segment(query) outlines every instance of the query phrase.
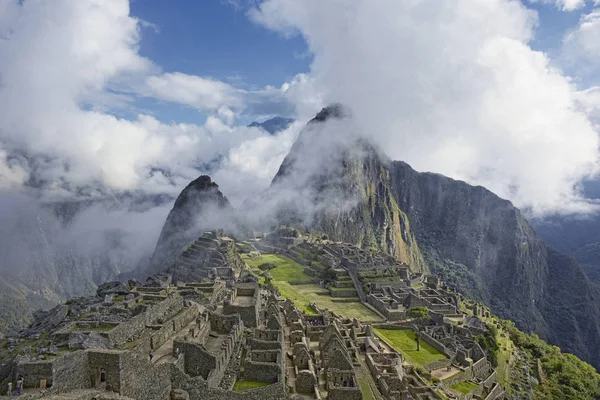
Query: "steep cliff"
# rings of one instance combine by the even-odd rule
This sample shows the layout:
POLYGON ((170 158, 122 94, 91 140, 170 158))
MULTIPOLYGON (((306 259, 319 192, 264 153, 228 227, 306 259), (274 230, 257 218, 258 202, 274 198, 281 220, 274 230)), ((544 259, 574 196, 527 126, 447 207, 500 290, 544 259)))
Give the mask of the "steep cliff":
POLYGON ((414 271, 426 271, 426 267, 407 216, 398 206, 390 185, 390 175, 386 167, 388 163, 372 145, 358 137, 343 122, 349 111, 339 104, 324 109, 306 126, 284 160, 269 189, 269 198, 277 203, 275 207, 281 223, 302 225, 314 232, 325 233, 335 239, 368 248, 383 250, 409 265, 414 271), (341 125, 330 128, 324 122, 336 119, 341 125))
POLYGON ((393 162, 390 167, 394 194, 401 209, 406 210, 420 247, 431 270, 473 298, 478 298, 489 304, 494 312, 505 318, 510 318, 523 330, 537 333, 565 351, 574 353, 598 367, 600 363, 600 303, 597 291, 574 260, 548 247, 538 236, 519 211, 508 201, 501 199, 483 187, 476 187, 437 174, 419 173, 403 162, 393 162))
POLYGON ((177 198, 172 209, 169 213, 161 231, 151 262, 153 270, 166 269, 168 263, 174 259, 179 252, 183 251, 185 246, 198 237, 204 229, 209 229, 213 225, 223 223, 220 217, 232 211, 231 205, 225 196, 220 192, 217 184, 213 182, 209 176, 203 175, 187 185, 177 198))
MULTIPOLYGON (((404 162, 390 161, 353 130, 348 111, 338 105, 323 110, 302 132, 283 163, 270 188, 271 198, 279 191, 297 191, 297 197, 309 200, 310 211, 296 209, 295 220, 315 231, 326 232, 333 239, 381 249, 410 264, 416 271, 429 269, 470 297, 479 299, 490 305, 494 313, 514 321, 521 329, 538 334, 567 351, 572 352, 596 366, 600 367, 600 296, 575 261, 547 247, 519 211, 508 201, 502 199, 483 187, 477 187, 436 174, 417 172, 404 162)), ((289 208, 300 204, 287 202, 286 216, 293 215, 289 208)))

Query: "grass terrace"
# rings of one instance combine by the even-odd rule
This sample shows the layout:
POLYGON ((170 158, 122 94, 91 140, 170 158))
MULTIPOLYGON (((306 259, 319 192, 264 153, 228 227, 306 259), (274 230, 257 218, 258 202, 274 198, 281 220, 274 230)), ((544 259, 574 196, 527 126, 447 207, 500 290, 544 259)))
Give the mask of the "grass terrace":
POLYGON ((260 272, 258 266, 264 263, 271 263, 277 266, 277 267, 269 271, 274 281, 301 282, 312 281, 314 278, 304 272, 304 267, 286 256, 275 254, 263 254, 260 257, 253 259, 243 253, 240 257, 256 272, 260 272))
POLYGON ((271 263, 277 266, 277 267, 268 271, 272 277, 272 282, 282 296, 286 297, 292 300, 299 309, 309 314, 315 314, 315 312, 309 305, 311 302, 316 304, 319 308, 326 308, 339 315, 343 315, 350 318, 358 318, 364 321, 381 321, 381 318, 374 312, 359 301, 342 303, 333 301, 339 299, 329 296, 328 290, 320 287, 317 283, 311 283, 291 286, 289 282, 304 282, 313 281, 314 278, 304 272, 304 266, 296 262, 285 256, 276 254, 264 254, 259 258, 251 259, 247 254, 242 254, 241 257, 247 264, 255 275, 259 277, 260 282, 264 284, 264 278, 260 276, 261 271, 257 267, 264 263, 271 263))
POLYGON ((384 329, 374 328, 375 333, 379 336, 389 345, 396 350, 402 353, 407 362, 414 366, 424 366, 437 361, 445 359, 447 357, 423 340, 420 341, 420 350, 417 352, 416 335, 414 331, 409 329, 398 330, 390 329, 384 329))
POLYGON ((261 387, 267 386, 270 384, 265 382, 246 380, 236 380, 236 381, 233 387, 233 391, 242 391, 250 389, 253 389, 261 387))
POLYGON ((466 394, 470 393, 478 387, 478 384, 471 381, 464 381, 450 386, 450 389, 454 390, 466 395, 466 394))

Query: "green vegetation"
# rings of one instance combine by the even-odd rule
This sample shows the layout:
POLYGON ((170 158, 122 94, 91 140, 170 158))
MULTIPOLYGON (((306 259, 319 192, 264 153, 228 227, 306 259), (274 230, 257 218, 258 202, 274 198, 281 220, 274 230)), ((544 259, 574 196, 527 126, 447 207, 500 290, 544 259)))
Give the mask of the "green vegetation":
POLYGON ((402 330, 388 329, 383 329, 375 328, 374 331, 379 336, 387 343, 396 350, 402 353, 407 362, 414 366, 423 366, 446 358, 445 356, 423 340, 420 341, 420 350, 417 351, 416 336, 415 331, 407 329, 402 330))
POLYGON ((372 394, 371 389, 366 379, 364 377, 362 378, 358 378, 358 381, 362 392, 363 398, 363 400, 375 400, 372 394))
POLYGON ((276 265, 275 265, 271 263, 263 263, 258 266, 258 268, 262 271, 267 271, 276 268, 276 265))
POLYGON ((419 320, 429 320, 430 318, 428 309, 424 306, 416 306, 418 307, 413 307, 407 310, 406 314, 409 318, 419 320))
POLYGON ((558 347, 549 345, 536 335, 528 335, 518 330, 511 321, 502 321, 503 325, 509 333, 511 339, 517 347, 524 351, 532 363, 537 363, 538 358, 543 371, 537 371, 542 378, 543 383, 535 388, 532 399, 539 400, 561 399, 566 400, 591 400, 600 398, 600 376, 592 366, 571 354, 562 353, 558 347))
POLYGON ((315 284, 290 285, 286 282, 275 282, 274 284, 277 288, 282 296, 286 297, 292 300, 299 309, 308 313, 314 314, 315 312, 307 305, 312 302, 316 304, 319 308, 324 309, 326 308, 335 313, 347 317, 352 318, 356 317, 363 321, 381 321, 380 317, 364 305, 358 301, 354 302, 334 302, 332 297, 328 295, 323 295, 324 289, 315 284))
POLYGON ((467 394, 471 392, 478 387, 478 384, 474 382, 470 381, 464 381, 450 386, 450 389, 455 390, 463 394, 467 394))
POLYGON ((264 254, 253 259, 249 255, 241 254, 242 259, 250 266, 251 272, 257 276, 262 284, 266 284, 265 278, 258 266, 268 262, 274 264, 275 268, 268 270, 271 277, 268 283, 274 286, 282 296, 291 299, 300 310, 310 314, 316 313, 309 305, 312 301, 320 308, 326 308, 335 313, 351 318, 355 317, 365 321, 381 321, 380 317, 359 301, 343 303, 334 301, 327 291, 315 283, 296 285, 291 285, 290 282, 309 282, 315 279, 304 272, 304 267, 286 256, 274 254, 264 254))
POLYGON ((480 345, 487 355, 489 360, 495 368, 498 364, 498 355, 500 347, 497 340, 498 336, 497 327, 493 324, 486 324, 487 328, 486 333, 482 336, 474 338, 480 345))
POLYGON ((113 297, 113 302, 123 302, 124 300, 124 296, 122 295, 118 295, 113 297))
POLYGON ((304 272, 304 267, 293 260, 285 256, 276 254, 261 254, 263 255, 253 259, 246 255, 241 255, 242 259, 250 266, 255 269, 259 269, 259 266, 266 263, 270 263, 276 265, 276 268, 274 268, 269 271, 274 281, 297 282, 301 282, 312 281, 314 278, 304 272))
POLYGON ((234 383, 233 391, 240 391, 257 388, 267 386, 270 384, 268 383, 258 381, 242 380, 236 380, 235 385, 234 383))
POLYGON ((281 227, 277 228, 273 234, 279 237, 292 237, 296 238, 300 236, 300 232, 298 229, 290 227, 284 226, 279 226, 281 227))

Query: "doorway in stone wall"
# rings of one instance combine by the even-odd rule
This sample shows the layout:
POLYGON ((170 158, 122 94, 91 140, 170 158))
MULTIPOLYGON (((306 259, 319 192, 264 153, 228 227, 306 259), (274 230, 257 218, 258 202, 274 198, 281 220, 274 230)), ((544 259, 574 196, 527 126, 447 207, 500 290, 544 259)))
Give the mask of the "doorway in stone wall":
POLYGON ((106 373, 104 369, 102 368, 97 368, 96 371, 95 376, 94 387, 99 388, 103 388, 103 390, 106 386, 106 373))

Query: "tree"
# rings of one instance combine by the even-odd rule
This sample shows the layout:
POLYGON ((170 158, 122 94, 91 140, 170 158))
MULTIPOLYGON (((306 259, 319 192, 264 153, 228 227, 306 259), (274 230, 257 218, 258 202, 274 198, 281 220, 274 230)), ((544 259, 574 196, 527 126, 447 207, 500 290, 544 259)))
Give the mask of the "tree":
POLYGON ((419 322, 425 321, 430 319, 429 312, 427 308, 423 306, 416 306, 418 307, 413 307, 408 310, 406 314, 409 318, 417 320, 419 322))

